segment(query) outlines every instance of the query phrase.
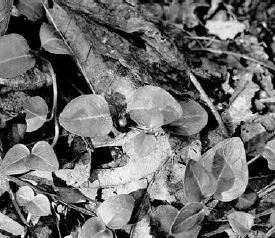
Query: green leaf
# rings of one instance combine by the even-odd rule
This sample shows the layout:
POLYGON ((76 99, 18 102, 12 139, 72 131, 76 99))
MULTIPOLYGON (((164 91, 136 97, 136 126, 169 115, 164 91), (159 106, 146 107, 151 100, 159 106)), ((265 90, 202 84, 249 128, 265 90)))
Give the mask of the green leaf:
POLYGON ((31 169, 27 166, 26 161, 30 153, 28 148, 25 145, 21 144, 17 144, 10 149, 9 149, 4 158, 0 166, 1 171, 3 174, 8 175, 21 174, 29 171, 31 169))
POLYGON ((100 205, 97 210, 98 215, 103 221, 106 225, 112 229, 119 229, 121 228, 128 223, 131 217, 133 210, 135 201, 131 195, 125 194, 121 194, 113 197, 110 197, 102 203, 100 205))
POLYGON ((35 59, 30 53, 30 49, 28 44, 24 37, 20 35, 16 34, 8 34, 0 38, 0 77, 5 78, 12 78, 20 75, 24 73, 28 70, 34 67, 35 63, 35 59))
POLYGON ((53 26, 46 23, 43 23, 41 26, 39 35, 42 47, 47 51, 54 54, 61 54, 70 55, 71 53, 68 49, 64 42, 60 36, 56 31, 53 26))
POLYGON ((21 187, 20 187, 16 193, 16 199, 19 205, 19 206, 23 206, 27 203, 33 200, 35 196, 34 192, 32 188, 28 186, 23 186, 21 187))
POLYGON ((9 182, 6 177, 6 176, 1 173, 0 174, 0 196, 1 196, 6 192, 8 192, 10 188, 9 183, 9 182))
POLYGON ((15 236, 21 236, 24 232, 24 227, 9 217, 0 212, 0 229, 8 232, 14 235, 15 236))
POLYGON ((264 148, 263 152, 262 153, 263 157, 267 160, 268 164, 268 168, 271 170, 275 170, 275 139, 271 139, 273 140, 268 141, 264 148))
POLYGON ((203 166, 217 178, 218 182, 218 188, 214 195, 215 198, 221 201, 230 201, 235 199, 239 197, 245 190, 248 183, 248 169, 246 159, 245 151, 243 143, 240 138, 236 137, 232 137, 223 141, 219 143, 202 155, 201 159, 199 161, 203 166), (234 181, 232 185, 233 178, 232 177, 232 172, 234 177, 234 181))
POLYGON ((177 234, 190 231, 191 230, 200 225, 203 220, 205 216, 204 206, 200 203, 191 203, 186 205, 180 210, 173 223, 171 227, 171 234, 177 234))
POLYGON ((44 14, 44 10, 42 2, 42 0, 18 0, 16 6, 22 15, 26 16, 29 20, 34 21, 36 21, 42 18, 44 14))
POLYGON ((107 135, 111 131, 113 126, 108 104, 104 97, 97 95, 92 95, 83 95, 76 98, 67 104, 61 113, 59 117, 59 121, 62 126, 71 133, 81 136, 86 137, 97 137, 107 135))
POLYGON ((29 202, 25 204, 25 207, 28 212, 29 212, 33 215, 37 217, 43 216, 47 216, 51 214, 51 208, 50 203, 47 197, 43 194, 38 194, 29 202))
POLYGON ((28 98, 26 99, 23 104, 24 111, 26 112, 26 119, 27 127, 26 132, 32 132, 40 128, 46 121, 47 116, 48 112, 48 108, 47 104, 44 99, 39 96, 34 96, 36 97, 28 98))
POLYGON ((190 99, 188 100, 179 102, 182 108, 183 113, 181 117, 177 120, 165 126, 164 129, 165 129, 174 134, 178 135, 189 136, 197 133, 201 131, 206 125, 208 121, 208 115, 204 108, 198 103, 195 101, 190 99))
POLYGON ((138 125, 147 127, 148 128, 158 128, 162 126, 170 123, 177 120, 181 117, 182 113, 181 106, 177 102, 168 92, 163 89, 159 87, 153 86, 144 86, 137 89, 130 98, 127 104, 127 111, 130 115, 131 119, 135 121, 138 125))
POLYGON ((28 159, 28 165, 30 169, 37 170, 49 171, 52 172, 58 170, 59 166, 59 164, 55 153, 52 147, 45 141, 40 141, 36 143, 32 149, 31 154, 28 159))
POLYGON ((233 230, 239 235, 243 237, 247 235, 251 229, 254 223, 254 216, 248 213, 242 212, 237 212, 237 211, 228 215, 228 217, 229 223, 233 230))
POLYGON ((207 171, 200 163, 190 159, 186 167, 184 179, 184 183, 185 193, 188 201, 191 202, 199 202, 203 199, 207 197, 209 197, 214 194, 217 188, 217 181, 211 173, 211 172, 207 171))
POLYGON ((91 217, 85 222, 80 231, 79 234, 78 238, 88 238, 92 237, 97 238, 112 238, 113 236, 112 232, 108 229, 106 227, 104 223, 97 217, 91 217))

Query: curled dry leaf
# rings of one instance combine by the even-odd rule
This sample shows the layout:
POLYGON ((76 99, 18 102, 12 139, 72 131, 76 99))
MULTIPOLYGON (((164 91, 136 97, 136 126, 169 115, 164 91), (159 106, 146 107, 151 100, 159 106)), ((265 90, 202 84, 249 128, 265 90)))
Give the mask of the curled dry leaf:
POLYGON ((217 181, 211 173, 203 167, 200 163, 193 160, 189 160, 185 171, 184 182, 185 193, 188 201, 191 202, 198 202, 202 201, 203 198, 208 197, 214 194, 217 188, 217 181))
POLYGON ((144 86, 137 89, 133 94, 129 100, 127 104, 127 112, 129 112, 131 119, 135 121, 139 125, 144 126, 148 128, 157 128, 170 123, 179 119, 182 114, 182 109, 178 102, 166 91, 164 89, 154 86, 147 85, 149 86, 144 86))
POLYGON ((42 18, 44 13, 44 10, 42 0, 18 0, 16 6, 20 13, 25 16, 30 20, 32 21, 36 21, 42 18))
POLYGON ((35 65, 35 61, 34 57, 30 53, 30 49, 28 44, 24 37, 20 35, 16 34, 8 34, 0 38, 0 77, 5 78, 12 78, 20 75, 24 73, 35 65))
POLYGON ((71 133, 81 136, 88 137, 95 137, 107 135, 112 129, 112 119, 110 114, 109 107, 107 102, 103 97, 99 95, 92 95, 83 95, 78 97, 74 99, 65 106, 59 117, 59 121, 62 126, 71 133))
POLYGON ((26 113, 26 118, 27 127, 26 132, 32 132, 40 128, 46 121, 47 116, 48 112, 48 108, 47 104, 44 99, 39 96, 34 96, 36 97, 26 98, 26 99, 23 104, 23 107, 26 113))
POLYGON ((113 229, 119 229, 126 225, 129 221, 131 217, 134 208, 134 204, 135 200, 134 199, 131 195, 127 194, 122 194, 112 197, 110 197, 102 203, 100 205, 97 210, 98 215, 103 221, 106 225, 107 226, 113 229))
POLYGON ((202 155, 201 159, 199 161, 202 165, 218 179, 218 190, 214 193, 215 198, 221 201, 230 201, 238 197, 243 194, 245 190, 248 183, 248 167, 247 167, 245 151, 243 143, 240 138, 236 137, 232 137, 234 138, 227 139, 219 143, 202 155), (234 182, 231 187, 232 179, 232 172, 234 176, 234 182))
POLYGON ((54 54, 62 54, 69 55, 71 54, 66 45, 60 36, 56 31, 52 25, 45 23, 44 22, 41 26, 39 34, 42 47, 47 51, 54 54))
POLYGON ((236 211, 228 215, 228 217, 229 223, 233 230, 239 235, 243 237, 247 235, 252 227, 254 223, 254 216, 248 213, 242 212, 238 212, 236 211))
POLYGON ((188 99, 189 100, 179 102, 182 108, 183 113, 181 117, 177 120, 165 126, 164 128, 170 132, 177 135, 189 136, 197 133, 201 131, 206 125, 208 121, 208 115, 204 108, 198 103, 194 100, 188 99))

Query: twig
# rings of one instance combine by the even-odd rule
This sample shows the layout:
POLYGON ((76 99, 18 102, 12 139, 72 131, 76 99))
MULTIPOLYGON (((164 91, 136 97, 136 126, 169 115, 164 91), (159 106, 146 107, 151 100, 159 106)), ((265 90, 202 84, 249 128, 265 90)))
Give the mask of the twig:
POLYGON ((249 165, 253 163, 260 158, 261 158, 261 155, 257 155, 246 163, 248 164, 246 165, 249 165))
POLYGON ((275 71, 275 66, 273 65, 269 65, 263 62, 257 60, 253 58, 246 55, 229 51, 218 50, 210 48, 195 48, 190 50, 195 51, 206 51, 211 53, 220 54, 225 54, 234 56, 239 58, 243 58, 250 61, 254 62, 269 69, 273 71, 275 71))
POLYGON ((228 134, 228 132, 220 116, 212 102, 210 100, 206 93, 194 75, 190 72, 190 79, 193 84, 200 94, 201 97, 204 102, 205 100, 205 102, 210 109, 219 125, 219 126, 226 137, 230 136, 228 134))

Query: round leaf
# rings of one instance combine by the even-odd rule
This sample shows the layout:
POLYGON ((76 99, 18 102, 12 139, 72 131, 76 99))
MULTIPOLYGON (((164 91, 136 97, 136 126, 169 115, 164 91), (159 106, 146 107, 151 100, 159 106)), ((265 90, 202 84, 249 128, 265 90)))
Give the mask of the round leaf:
POLYGON ((32 147, 31 155, 28 159, 28 165, 30 169, 37 170, 48 171, 52 172, 58 170, 59 166, 59 164, 55 153, 53 149, 48 143, 44 141, 40 141, 35 144, 33 148, 32 147))
POLYGON ((36 97, 28 98, 26 99, 23 104, 23 107, 26 113, 26 119, 27 127, 26 132, 32 132, 40 128, 46 121, 47 116, 48 112, 48 108, 47 104, 44 99, 38 96, 34 96, 36 97))
POLYGON ((35 65, 35 61, 34 57, 30 53, 30 49, 27 42, 23 36, 16 34, 8 34, 0 38, 0 77, 5 78, 12 78, 20 75, 24 73, 35 65))
POLYGON ((10 149, 9 149, 4 158, 1 164, 1 169, 2 173, 8 175, 21 174, 29 171, 30 170, 28 166, 26 161, 30 153, 28 148, 25 145, 21 144, 17 144, 10 149))
POLYGON ((59 35, 55 30, 54 27, 46 23, 43 23, 41 26, 39 35, 40 37, 42 47, 47 51, 54 54, 66 54, 70 55, 71 54, 64 42, 59 35))
POLYGON ((36 21, 42 18, 44 13, 44 9, 43 7, 42 0, 18 0, 18 1, 16 5, 17 9, 19 10, 22 15, 26 16, 29 20, 34 21, 36 21))
POLYGON ((59 117, 59 121, 62 126, 71 133, 81 136, 86 137, 97 137, 107 135, 112 129, 112 119, 110 113, 108 104, 102 96, 98 95, 94 95, 83 95, 76 98, 66 105, 59 117))
POLYGON ((127 104, 127 111, 129 112, 131 119, 135 121, 138 125, 144 126, 148 128, 157 128, 170 123, 179 119, 182 114, 182 110, 180 105, 177 102, 168 92, 161 88, 155 86, 151 86, 147 85, 149 86, 144 86, 137 89, 130 98, 127 104))
POLYGON ((32 188, 28 186, 23 186, 21 187, 20 187, 16 193, 16 199, 18 203, 20 206, 24 206, 27 203, 33 200, 35 196, 34 192, 32 188))
POLYGON ((50 203, 47 197, 43 194, 39 194, 35 196, 33 200, 25 204, 25 207, 29 213, 30 212, 33 215, 37 217, 43 216, 47 216, 51 214, 51 208, 50 203))
POLYGON ((179 102, 182 108, 183 113, 181 117, 177 120, 165 126, 165 130, 166 129, 170 132, 177 135, 189 136, 195 134, 199 132, 206 126, 208 119, 208 115, 204 108, 198 103, 193 100, 190 99, 185 101, 179 102))
POLYGON ((114 197, 110 197, 106 200, 98 207, 97 212, 99 216, 107 226, 113 229, 119 229, 121 228, 128 223, 131 217, 133 210, 135 201, 131 195, 126 194, 122 194, 114 197))
POLYGON ((237 212, 237 211, 228 215, 228 220, 230 225, 235 232, 239 235, 243 237, 247 235, 252 227, 254 223, 254 216, 248 213, 242 212, 237 212))
POLYGON ((216 145, 204 154, 199 161, 204 167, 216 177, 218 176, 218 189, 214 195, 217 200, 224 201, 230 201, 235 199, 239 197, 245 190, 248 183, 248 167, 247 167, 245 151, 243 143, 239 137, 235 137, 225 140, 216 145), (232 184, 232 172, 234 177, 234 183, 232 184), (217 150, 219 155, 220 156, 215 157, 217 150), (220 164, 222 161, 222 167, 220 164))

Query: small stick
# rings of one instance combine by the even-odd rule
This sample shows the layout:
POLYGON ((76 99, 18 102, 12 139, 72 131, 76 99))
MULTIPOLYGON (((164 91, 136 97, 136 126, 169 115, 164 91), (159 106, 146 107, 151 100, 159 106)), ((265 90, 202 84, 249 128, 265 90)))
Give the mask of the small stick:
POLYGON ((256 155, 256 156, 247 162, 247 165, 249 165, 256 161, 257 160, 262 156, 260 155, 256 155))

